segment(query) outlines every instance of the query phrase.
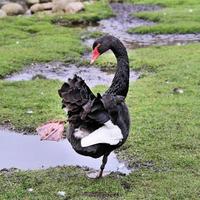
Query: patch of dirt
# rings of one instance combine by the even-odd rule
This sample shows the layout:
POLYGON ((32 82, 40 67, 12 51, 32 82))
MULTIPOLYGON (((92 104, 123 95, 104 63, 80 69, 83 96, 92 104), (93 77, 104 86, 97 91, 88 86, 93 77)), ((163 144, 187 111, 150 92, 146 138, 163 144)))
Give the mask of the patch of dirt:
MULTIPOLYGON (((110 34, 120 39, 124 43, 127 48, 134 49, 149 46, 156 45, 160 46, 165 45, 183 45, 194 42, 200 42, 200 34, 131 34, 126 31, 131 28, 135 28, 141 26, 151 26, 156 23, 134 17, 133 16, 134 13, 144 11, 150 11, 159 10, 162 8, 158 6, 148 5, 140 5, 117 3, 111 3, 112 9, 116 16, 111 18, 99 21, 98 26, 91 26, 86 29, 90 32, 95 32, 97 31, 102 32, 105 34, 110 34)), ((95 39, 91 38, 84 41, 87 46, 91 46, 95 39)))
MULTIPOLYGON (((28 80, 43 79, 54 79, 62 81, 67 81, 69 77, 70 78, 71 78, 76 74, 84 79, 87 84, 91 87, 93 87, 97 85, 110 85, 114 76, 114 71, 109 72, 105 71, 102 71, 101 69, 93 67, 83 66, 78 66, 74 64, 68 64, 61 62, 51 62, 49 63, 39 63, 29 66, 20 72, 16 73, 13 74, 6 77, 5 80, 14 81, 28 80)), ((134 81, 139 77, 139 73, 132 71, 130 73, 130 81, 134 81)))

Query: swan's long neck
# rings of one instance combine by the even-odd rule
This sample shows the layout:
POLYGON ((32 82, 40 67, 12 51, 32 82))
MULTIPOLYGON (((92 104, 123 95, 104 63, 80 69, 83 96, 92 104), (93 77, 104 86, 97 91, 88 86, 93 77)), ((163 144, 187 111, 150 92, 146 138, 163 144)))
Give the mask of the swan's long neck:
POLYGON ((117 60, 117 69, 111 85, 109 89, 108 89, 106 93, 117 95, 120 95, 126 97, 128 92, 129 84, 129 62, 127 53, 126 49, 123 44, 119 41, 118 41, 112 45, 111 49, 115 55, 115 56, 117 60))

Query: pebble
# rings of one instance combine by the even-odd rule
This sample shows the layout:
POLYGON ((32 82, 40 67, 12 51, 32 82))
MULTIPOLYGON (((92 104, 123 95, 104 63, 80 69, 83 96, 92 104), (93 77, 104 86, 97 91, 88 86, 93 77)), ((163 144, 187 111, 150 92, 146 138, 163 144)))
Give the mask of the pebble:
POLYGON ((12 15, 10 16, 15 15, 24 14, 25 12, 24 8, 19 4, 17 3, 8 3, 4 5, 1 7, 1 11, 2 10, 8 15, 12 15))
POLYGON ((33 193, 33 188, 28 188, 27 191, 31 193, 32 191, 33 193))
POLYGON ((183 89, 179 88, 174 88, 173 91, 175 93, 179 93, 180 94, 184 93, 183 89))
POLYGON ((65 197, 66 193, 63 191, 58 191, 57 195, 60 196, 65 197))
POLYGON ((31 110, 27 110, 26 114, 27 113, 28 114, 32 114, 34 112, 31 110))
POLYGON ((7 16, 6 12, 0 9, 0 18, 6 17, 7 16))

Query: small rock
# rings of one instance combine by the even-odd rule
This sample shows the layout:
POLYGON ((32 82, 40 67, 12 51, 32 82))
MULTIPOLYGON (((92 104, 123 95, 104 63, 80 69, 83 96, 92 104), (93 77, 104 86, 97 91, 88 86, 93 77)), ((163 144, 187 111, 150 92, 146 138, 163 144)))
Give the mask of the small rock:
POLYGON ((6 4, 1 8, 6 14, 11 16, 14 15, 24 14, 25 12, 24 8, 19 4, 17 3, 9 3, 7 4, 6 4))
POLYGON ((51 10, 53 7, 53 3, 49 2, 50 3, 44 3, 42 4, 44 8, 44 10, 51 10))
POLYGON ((7 15, 5 11, 1 10, 0 11, 0 18, 6 17, 7 15))
POLYGON ((30 11, 31 9, 31 13, 34 13, 46 10, 51 10, 53 8, 53 4, 51 3, 44 3, 42 4, 33 4, 35 5, 31 6, 30 11))
POLYGON ((73 3, 69 3, 67 6, 66 5, 64 9, 65 13, 68 13, 73 14, 81 11, 84 10, 84 4, 81 2, 71 2, 73 3))
POLYGON ((30 7, 35 4, 37 4, 41 2, 38 0, 26 0, 26 4, 30 7))
POLYGON ((0 172, 9 172, 9 169, 5 168, 4 168, 0 170, 0 172))
POLYGON ((32 188, 28 188, 27 191, 31 193, 32 191, 33 193, 33 189, 32 188))
POLYGON ((43 8, 42 4, 35 4, 31 6, 30 9, 31 13, 35 13, 41 11, 43 11, 43 8))
POLYGON ((31 14, 31 10, 30 9, 26 11, 25 15, 30 16, 31 14))
POLYGON ((165 83, 169 84, 171 82, 169 80, 165 80, 165 83))
POLYGON ((50 10, 45 10, 38 13, 41 15, 51 15, 52 13, 52 11, 50 10))
POLYGON ((179 88, 174 88, 173 91, 175 93, 181 94, 184 93, 183 89, 179 88))
POLYGON ((66 193, 63 191, 58 191, 57 195, 63 197, 65 197, 66 193))
POLYGON ((52 2, 52 0, 39 0, 39 3, 45 3, 52 2))
POLYGON ((26 113, 28 114, 32 114, 34 112, 31 110, 27 110, 26 113))
POLYGON ((53 12, 63 12, 64 11, 66 6, 70 3, 75 2, 79 2, 79 0, 53 0, 53 12))

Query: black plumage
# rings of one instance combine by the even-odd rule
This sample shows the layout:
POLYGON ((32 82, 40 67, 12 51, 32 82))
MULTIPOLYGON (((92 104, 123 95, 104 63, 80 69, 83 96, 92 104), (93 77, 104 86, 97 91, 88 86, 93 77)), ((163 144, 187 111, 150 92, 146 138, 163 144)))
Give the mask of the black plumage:
POLYGON ((129 85, 129 64, 127 52, 124 46, 119 39, 109 35, 103 37, 96 40, 93 45, 93 49, 98 48, 98 52, 101 54, 111 49, 115 55, 117 60, 117 69, 111 85, 107 91, 101 96, 100 94, 94 95, 90 89, 86 84, 82 78, 75 75, 73 79, 69 79, 68 83, 64 83, 61 88, 58 92, 62 100, 63 107, 66 107, 68 111, 68 120, 69 124, 67 137, 72 146, 77 153, 95 158, 103 156, 103 161, 100 173, 98 177, 101 177, 104 168, 107 161, 108 155, 115 149, 121 146, 126 140, 128 136, 130 123, 128 109, 125 103, 125 97, 127 96, 129 85), (101 127, 107 120, 111 120, 113 124, 117 125, 121 130, 123 136, 123 140, 116 145, 102 144, 97 144, 87 147, 82 147, 80 138, 75 137, 74 133, 77 128, 86 130, 90 133, 101 127))

